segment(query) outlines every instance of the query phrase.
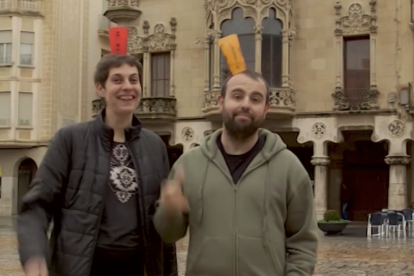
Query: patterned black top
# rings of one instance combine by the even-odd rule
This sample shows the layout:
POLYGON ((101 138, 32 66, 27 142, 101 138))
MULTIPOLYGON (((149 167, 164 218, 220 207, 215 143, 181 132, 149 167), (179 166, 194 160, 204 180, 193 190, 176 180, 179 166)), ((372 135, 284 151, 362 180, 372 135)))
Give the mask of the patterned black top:
POLYGON ((97 248, 112 251, 134 251, 138 248, 139 242, 138 198, 138 178, 128 147, 123 143, 114 143, 112 151, 112 158, 110 164, 110 175, 108 183, 109 187, 107 193, 107 198, 101 223, 100 231, 97 248))

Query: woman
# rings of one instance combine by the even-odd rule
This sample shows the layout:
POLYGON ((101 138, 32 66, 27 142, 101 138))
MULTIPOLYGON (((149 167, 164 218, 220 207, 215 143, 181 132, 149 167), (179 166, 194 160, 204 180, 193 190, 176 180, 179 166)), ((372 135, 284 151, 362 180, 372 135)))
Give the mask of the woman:
POLYGON ((155 209, 154 205, 159 196, 160 184, 168 175, 169 165, 165 146, 159 136, 141 127, 139 120, 133 115, 140 102, 142 77, 142 67, 134 57, 126 55, 108 55, 102 59, 97 66, 94 78, 97 93, 105 102, 106 107, 95 120, 66 127, 59 130, 51 143, 28 193, 23 199, 18 224, 19 253, 26 275, 47 275, 46 259, 49 261, 49 275, 94 276, 116 275, 125 276, 141 276, 177 275, 175 244, 164 244, 154 229, 152 219, 155 209), (46 233, 52 218, 54 223, 50 250, 46 247, 47 242, 46 233))

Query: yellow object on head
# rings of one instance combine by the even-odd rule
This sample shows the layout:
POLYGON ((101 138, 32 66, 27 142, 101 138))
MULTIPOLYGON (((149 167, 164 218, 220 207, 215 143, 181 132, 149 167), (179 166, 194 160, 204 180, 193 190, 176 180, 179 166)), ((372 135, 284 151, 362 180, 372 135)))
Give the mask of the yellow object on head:
POLYGON ((233 75, 246 71, 246 64, 242 52, 238 38, 238 37, 235 33, 234 35, 230 35, 220 39, 218 43, 222 53, 226 60, 231 73, 233 75))

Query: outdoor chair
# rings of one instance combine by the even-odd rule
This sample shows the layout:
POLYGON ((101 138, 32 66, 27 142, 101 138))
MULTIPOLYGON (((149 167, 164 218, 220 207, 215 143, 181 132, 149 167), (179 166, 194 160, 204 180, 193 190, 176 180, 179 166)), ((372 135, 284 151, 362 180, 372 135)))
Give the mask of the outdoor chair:
POLYGON ((387 232, 386 223, 386 214, 381 212, 375 212, 377 213, 372 213, 368 215, 367 235, 368 238, 373 237, 382 237, 386 236, 386 230, 387 232), (377 229, 378 233, 377 234, 373 234, 372 232, 372 228, 377 229))
POLYGON ((386 224, 387 230, 387 235, 386 235, 388 238, 388 233, 392 232, 394 234, 395 232, 399 236, 400 233, 403 233, 403 236, 406 237, 406 232, 404 227, 406 224, 405 218, 403 214, 400 212, 392 212, 394 213, 389 213, 385 216, 387 216, 387 226, 386 224))
POLYGON ((411 209, 405 209, 402 211, 405 219, 406 225, 405 227, 404 225, 404 229, 407 229, 409 233, 413 232, 413 210, 411 209))

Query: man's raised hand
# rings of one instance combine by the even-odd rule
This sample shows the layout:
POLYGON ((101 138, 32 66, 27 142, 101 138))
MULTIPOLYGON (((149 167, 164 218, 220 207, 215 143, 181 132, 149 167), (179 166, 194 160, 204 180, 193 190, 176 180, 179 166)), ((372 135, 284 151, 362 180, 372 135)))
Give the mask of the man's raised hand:
POLYGON ((185 178, 184 170, 182 166, 178 165, 173 179, 165 181, 164 185, 162 185, 161 192, 161 203, 166 207, 175 211, 183 212, 184 213, 188 213, 189 209, 188 201, 186 197, 183 193, 182 187, 182 183, 185 178))

